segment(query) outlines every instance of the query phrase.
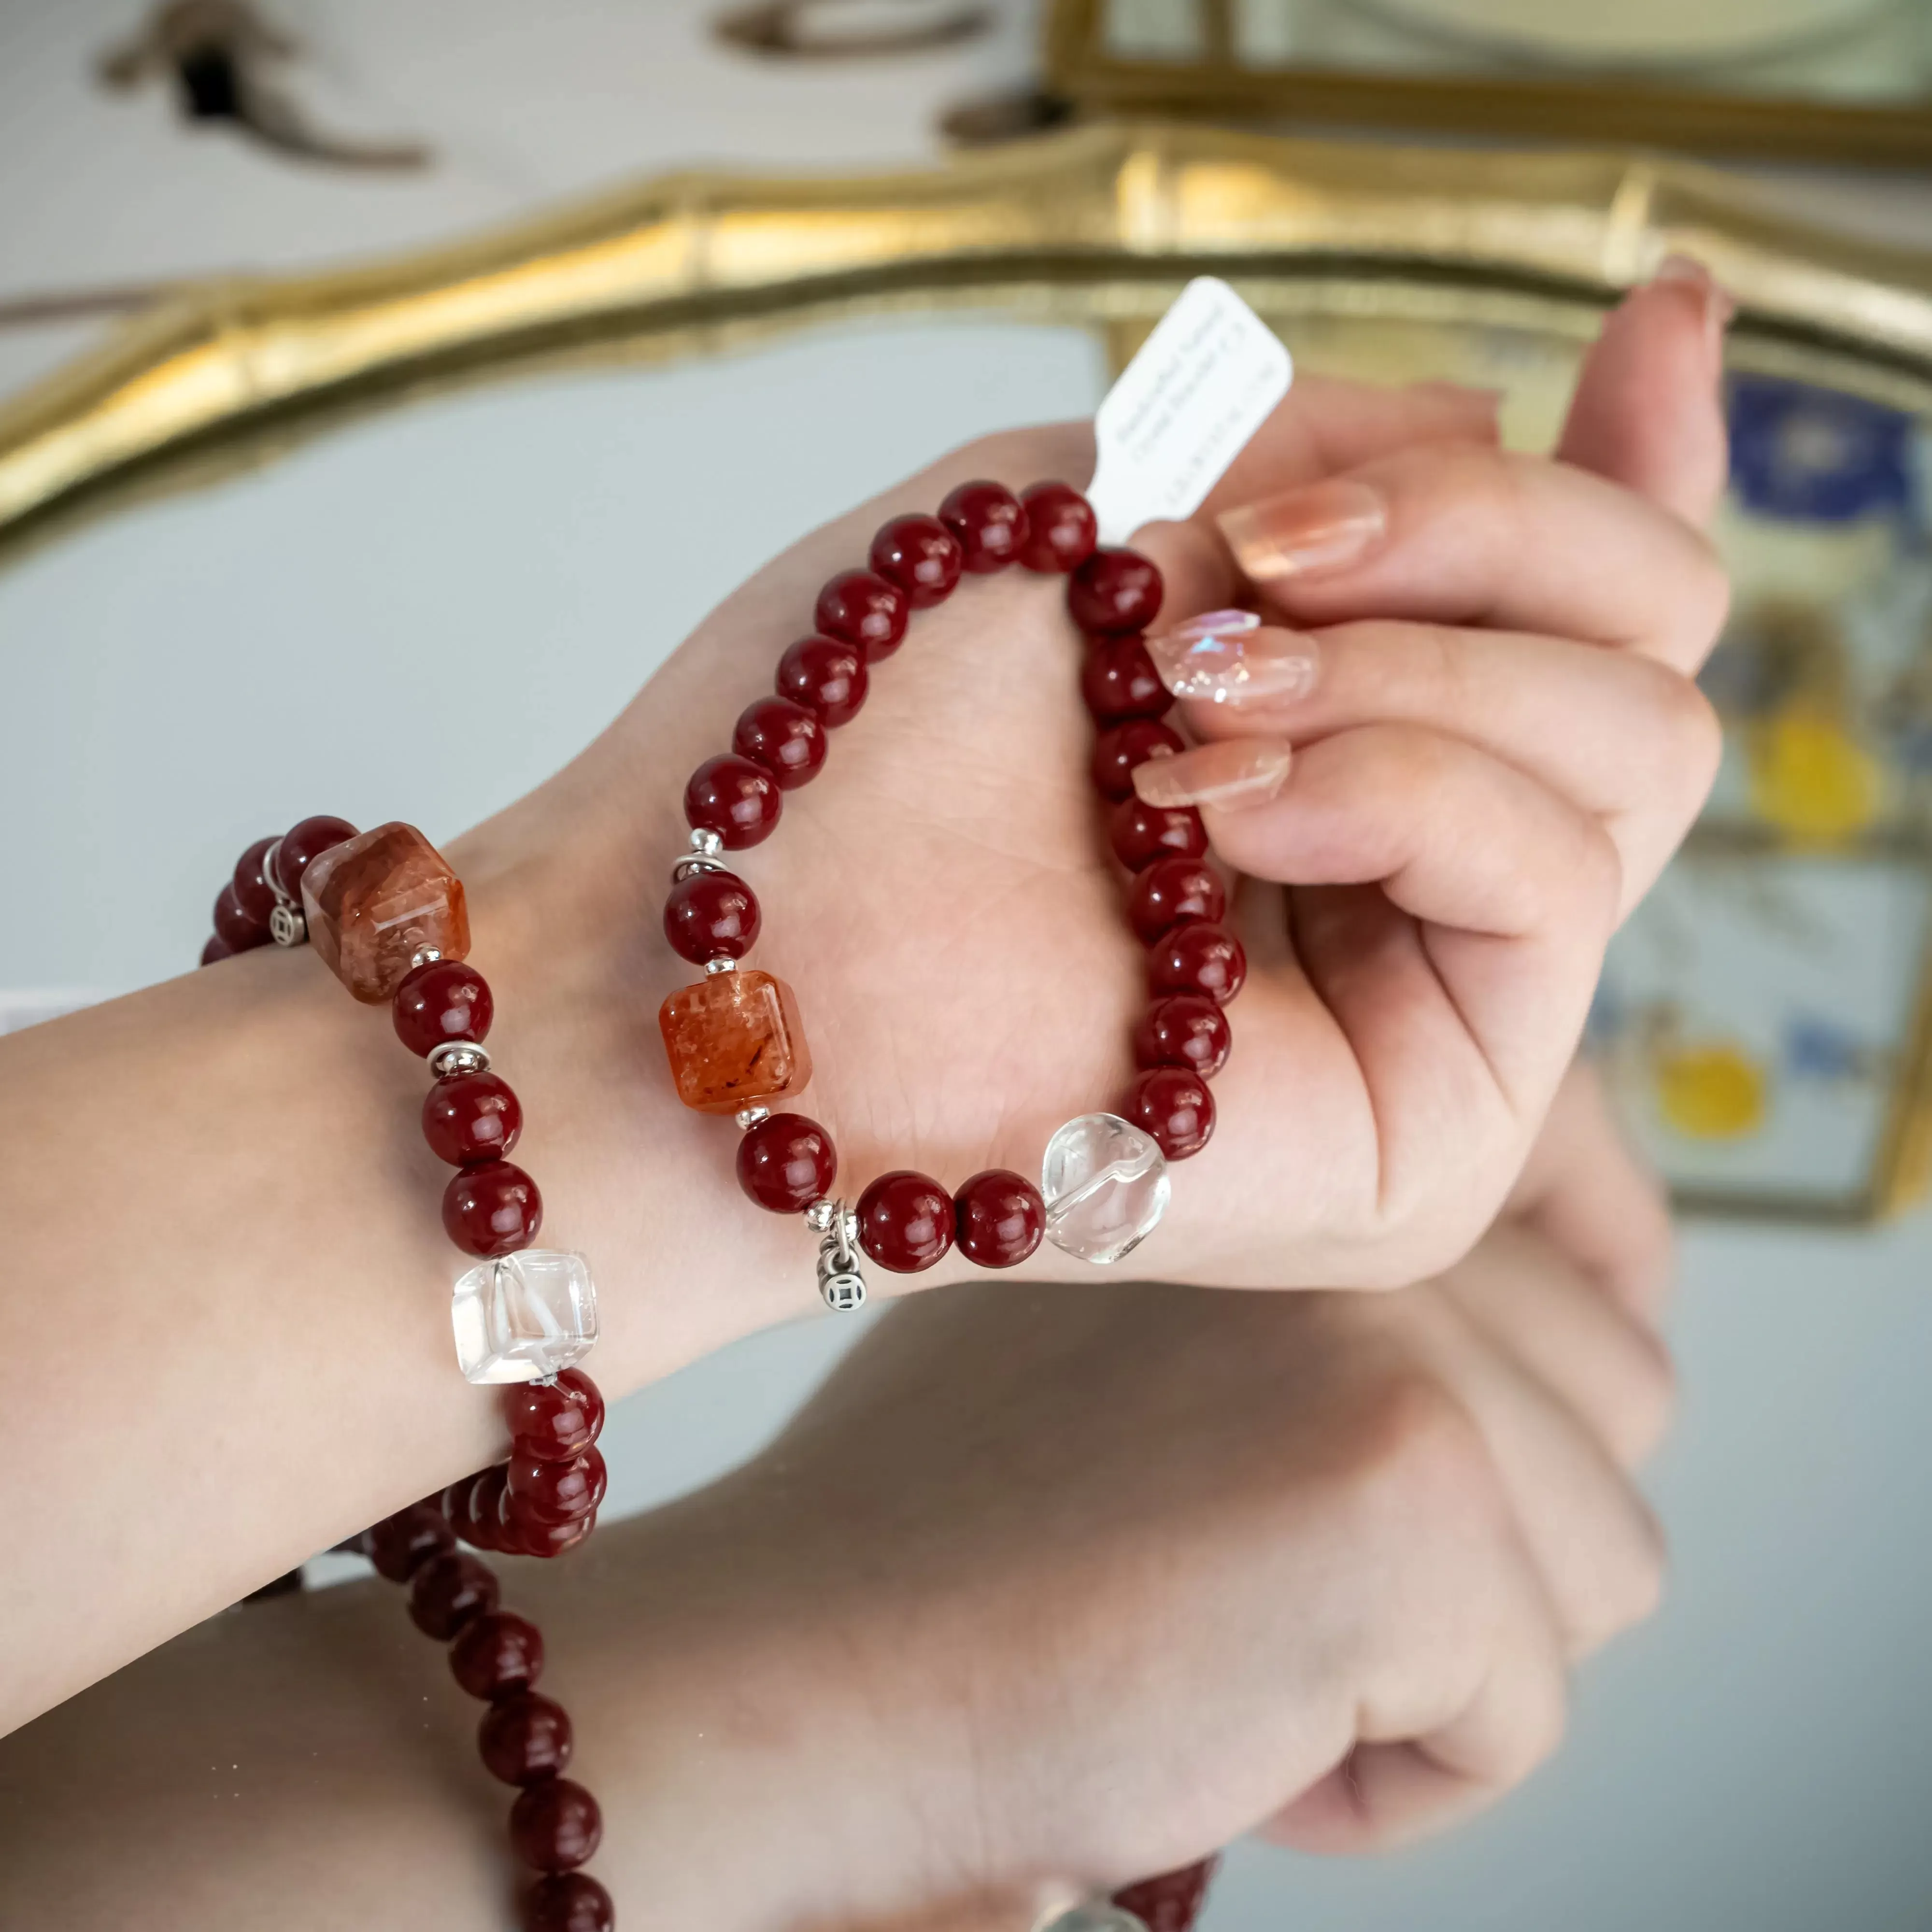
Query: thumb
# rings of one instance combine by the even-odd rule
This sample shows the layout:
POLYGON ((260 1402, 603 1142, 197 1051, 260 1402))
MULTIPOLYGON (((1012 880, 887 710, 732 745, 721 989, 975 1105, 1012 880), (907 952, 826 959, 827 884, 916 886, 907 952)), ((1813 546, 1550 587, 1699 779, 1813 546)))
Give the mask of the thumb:
POLYGON ((1586 358, 1556 454, 1564 461, 1634 490, 1698 526, 1708 521, 1723 489, 1728 468, 1726 438, 1720 397, 1724 332, 1734 305, 1702 265, 1687 256, 1667 257, 1652 280, 1630 293, 1611 314, 1586 358))

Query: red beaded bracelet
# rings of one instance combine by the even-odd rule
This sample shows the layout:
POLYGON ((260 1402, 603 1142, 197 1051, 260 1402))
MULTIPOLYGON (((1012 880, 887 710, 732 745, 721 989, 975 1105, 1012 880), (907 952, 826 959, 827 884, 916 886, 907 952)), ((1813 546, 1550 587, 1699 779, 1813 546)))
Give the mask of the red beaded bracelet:
POLYGON ((1226 1063, 1232 1040, 1225 1008, 1246 977, 1240 941, 1220 922, 1227 902, 1197 811, 1150 807, 1134 794, 1133 768, 1184 746, 1163 718, 1172 704, 1142 641, 1163 594, 1159 569, 1132 550, 1098 546, 1096 518, 1084 496, 1062 483, 1040 483, 1019 496, 983 480, 956 488, 933 516, 895 516, 873 538, 868 568, 841 572, 818 594, 814 630, 781 657, 773 696, 754 701, 739 717, 732 749, 700 765, 684 791, 692 849, 675 864, 663 922, 670 945, 706 974, 664 1000, 659 1020, 678 1095, 695 1111, 736 1117, 740 1184, 759 1206, 803 1215, 819 1235, 820 1294, 835 1309, 856 1309, 866 1298, 859 1252, 896 1273, 930 1268, 955 1244, 969 1261, 992 1268, 1018 1264, 1046 1239, 1082 1259, 1108 1263, 1129 1253, 1159 1221, 1168 1200, 1168 1164, 1200 1152, 1212 1134, 1215 1111, 1208 1082, 1226 1063), (913 611, 943 602, 966 574, 990 574, 1016 562, 1036 572, 1066 574, 1068 611, 1090 644, 1079 685, 1099 729, 1090 763, 1094 784, 1109 804, 1111 848, 1131 877, 1126 916, 1148 952, 1150 1003, 1132 1035, 1138 1072, 1116 1114, 1086 1114, 1063 1125, 1048 1142, 1040 1185, 1004 1169, 976 1174, 952 1194, 927 1175, 900 1169, 873 1178, 851 1207, 831 1196, 838 1162, 830 1136, 816 1120, 770 1107, 801 1093, 813 1070, 794 994, 782 980, 740 964, 759 936, 761 916, 754 891, 719 856, 762 842, 779 823, 784 792, 808 783, 824 766, 829 730, 856 717, 866 696, 869 668, 900 647, 913 611))
POLYGON ((573 1730, 565 1708, 534 1688, 544 1664, 542 1634, 529 1620, 499 1609, 496 1576, 458 1541, 483 1551, 554 1558, 588 1536, 605 1487, 605 1466, 596 1445, 605 1412, 601 1394, 578 1363, 597 1339, 594 1286, 582 1256, 534 1249, 543 1206, 533 1179, 509 1159, 523 1129, 522 1107, 483 1046, 494 1014, 489 986, 465 961, 470 942, 461 881, 419 831, 395 823, 361 834, 340 818, 315 818, 248 848, 218 899, 203 965, 272 941, 290 946, 308 940, 358 1001, 389 1004, 398 1036, 427 1061, 434 1078, 421 1117, 430 1150, 456 1170, 442 1201, 443 1226, 458 1249, 479 1260, 457 1283, 452 1310, 459 1366, 472 1382, 506 1384, 508 1459, 379 1522, 353 1541, 385 1578, 410 1586, 410 1616, 424 1634, 449 1645, 449 1666, 461 1688, 489 1705, 478 1728, 478 1750, 491 1774, 520 1790, 508 1820, 513 1850, 541 1875, 521 1901, 524 1932, 612 1932, 615 1910, 607 1889, 582 1870, 602 1838, 602 1814, 592 1793, 567 1777, 573 1730))

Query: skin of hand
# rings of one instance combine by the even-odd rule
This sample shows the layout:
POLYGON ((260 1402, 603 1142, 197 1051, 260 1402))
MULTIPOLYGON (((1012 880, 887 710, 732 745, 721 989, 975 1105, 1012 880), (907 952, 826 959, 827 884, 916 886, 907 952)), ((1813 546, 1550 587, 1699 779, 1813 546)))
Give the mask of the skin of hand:
MULTIPOLYGON (((1442 1282, 1389 1294, 1249 1295, 1162 1287, 990 1284, 914 1298, 887 1316, 766 1450, 709 1490, 608 1529, 566 1565, 506 1564, 506 1602, 538 1618, 550 1647, 543 1685, 578 1717, 577 1774, 600 1795, 608 1828, 596 1866, 631 1922, 734 1932, 1024 1932, 1042 1908, 1191 1860, 1247 1829, 1318 1852, 1375 1850, 1468 1814, 1526 1774, 1562 1730, 1567 1668, 1651 1608, 1660 1582, 1658 1533, 1628 1474, 1660 1435, 1671 1399, 1667 1361, 1652 1328, 1532 1230, 1503 1228, 1442 1282)), ((266 1602, 212 1621, 0 1744, 0 1923, 202 1932, 260 1924, 264 1899, 285 1929, 500 1923, 502 1790, 481 1773, 466 1740, 477 1715, 382 1584, 266 1602)))
MULTIPOLYGON (((1212 1147, 1177 1173, 1173 1209, 1142 1252, 1150 1272, 1208 1286, 1384 1286, 1424 1278, 1466 1251, 1514 1186, 1579 1029, 1604 943, 1622 904, 1688 820, 1714 758, 1714 729, 1687 674, 1721 616, 1723 578, 1694 524, 1722 472, 1712 290, 1680 276, 1639 291, 1612 317, 1586 370, 1557 460, 1500 452, 1491 400, 1435 386, 1392 392, 1305 379, 1240 460, 1209 512, 1340 476, 1381 493, 1384 532, 1354 564, 1267 592, 1270 613, 1319 632, 1325 675, 1305 716, 1254 722, 1295 760, 1286 788, 1259 809, 1208 814, 1223 856, 1250 875, 1239 910, 1252 961, 1212 1147), (1365 682, 1354 634, 1372 635, 1397 673, 1365 682)), ((57 1375, 28 1378, 0 1412, 0 1512, 38 1525, 32 1558, 0 1569, 0 1729, 25 1720, 310 1554, 502 1453, 496 1397, 452 1374, 446 1289, 460 1269, 436 1213, 447 1176, 417 1132, 422 1069, 305 953, 269 948, 0 1042, 0 1167, 10 1246, 0 1316, 57 1375)), ((1085 773, 1090 736, 1060 581, 1010 571, 923 614, 770 842, 737 856, 766 919, 754 960, 796 988, 818 1071, 802 1106, 835 1136, 848 1198, 886 1167, 914 1166, 951 1185, 990 1165, 1032 1171, 1055 1126, 1118 1096, 1144 984, 1085 773)), ((724 745, 832 571, 861 560, 878 522, 972 477, 1085 479, 1089 432, 1067 426, 979 442, 794 547, 726 600, 604 736, 538 791, 446 848, 469 889, 475 960, 496 992, 491 1052, 526 1109, 518 1155, 544 1190, 543 1246, 585 1251, 599 1285, 598 1382, 613 1399, 742 1334, 816 1306, 808 1232, 746 1201, 734 1179, 734 1128, 680 1108, 666 1076, 655 1009, 694 970, 670 955, 658 923, 687 772, 724 745)), ((1145 532, 1173 574, 1168 617, 1227 596, 1226 560, 1201 526, 1145 532)), ((956 1259, 921 1277, 869 1274, 875 1293, 934 1285, 968 1271, 956 1259)), ((1042 1280, 1064 1263, 1046 1250, 1020 1274, 1042 1280)))

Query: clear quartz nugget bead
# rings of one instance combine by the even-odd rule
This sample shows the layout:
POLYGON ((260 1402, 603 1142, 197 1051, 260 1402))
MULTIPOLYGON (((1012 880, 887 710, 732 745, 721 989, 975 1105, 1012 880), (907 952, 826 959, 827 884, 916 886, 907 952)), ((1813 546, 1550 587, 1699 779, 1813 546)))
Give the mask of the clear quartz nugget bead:
POLYGON ((1042 1166, 1041 1188, 1046 1208, 1046 1237, 1065 1252, 1097 1264, 1116 1262, 1132 1251, 1158 1223, 1168 1203, 1171 1186, 1166 1160, 1154 1139, 1125 1120, 1112 1114, 1096 1113, 1078 1117, 1059 1128, 1048 1144, 1042 1166))
POLYGON ((585 1259, 580 1254, 530 1249, 486 1262, 464 1274, 455 1285, 452 1317, 459 1365, 468 1381, 478 1384, 515 1383, 548 1378, 581 1359, 596 1342, 598 1332, 594 1286, 585 1259))

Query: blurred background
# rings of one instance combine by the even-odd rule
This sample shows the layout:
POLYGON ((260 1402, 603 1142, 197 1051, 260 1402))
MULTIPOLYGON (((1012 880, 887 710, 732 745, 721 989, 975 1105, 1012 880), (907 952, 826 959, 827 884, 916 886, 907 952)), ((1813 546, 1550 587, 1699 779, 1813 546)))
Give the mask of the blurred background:
MULTIPOLYGON (((1401 260, 1285 239, 1241 262, 1303 364, 1388 378, 1450 375, 1502 388, 1512 440, 1546 444, 1594 308, 1644 266, 1636 242, 1686 156, 1747 197, 1724 233, 1756 238, 1762 313, 1747 298, 1730 387, 1734 479, 1719 532, 1738 579, 1736 616, 1707 676, 1729 734, 1724 774, 1694 844, 1616 945, 1592 1027, 1629 1122, 1690 1210, 1676 1327, 1684 1414, 1652 1486, 1675 1550, 1664 1612, 1586 1674, 1570 1740, 1552 1768, 1476 1827, 1390 1861, 1327 1864, 1238 1846, 1202 1922, 1209 1932, 1932 1926, 1932 1675, 1921 1635, 1932 1620, 1932 1438, 1922 1366, 1932 1355, 1932 1227, 1921 1213, 1932 1013, 1932 548, 1927 542, 1925 404, 1932 382, 1932 6, 1847 0, 421 0, 404 8, 368 0, 0 0, 0 1029, 189 967, 235 850, 313 809, 452 834, 542 778, 601 728, 715 599, 800 532, 973 434, 1092 409, 1148 308, 1112 282, 1077 303, 1022 250, 994 290, 801 308, 785 326, 632 342, 613 324, 596 352, 521 356, 508 322, 467 343, 464 379, 403 358, 331 413, 248 416, 250 394, 159 452, 102 458, 140 381, 182 380, 183 341, 155 319, 191 311, 196 354, 232 347, 271 382, 252 304, 226 280, 402 258, 530 218, 620 238, 631 217, 567 212, 626 182, 696 169, 789 177, 964 167, 1124 120, 1181 144, 1228 128, 1323 144, 1256 151, 1262 195, 1292 210, 1395 148, 1578 162, 1574 215, 1604 239, 1588 274, 1535 236, 1485 256, 1430 214, 1429 170, 1375 175, 1401 260)), ((638 1509, 700 1482, 760 1442, 858 1328, 827 1320, 764 1335, 635 1397, 612 1418, 612 1508, 638 1509)), ((310 342, 338 284, 283 310, 310 342)), ((1040 178, 1077 214, 1092 190, 1052 163, 1040 178)))

